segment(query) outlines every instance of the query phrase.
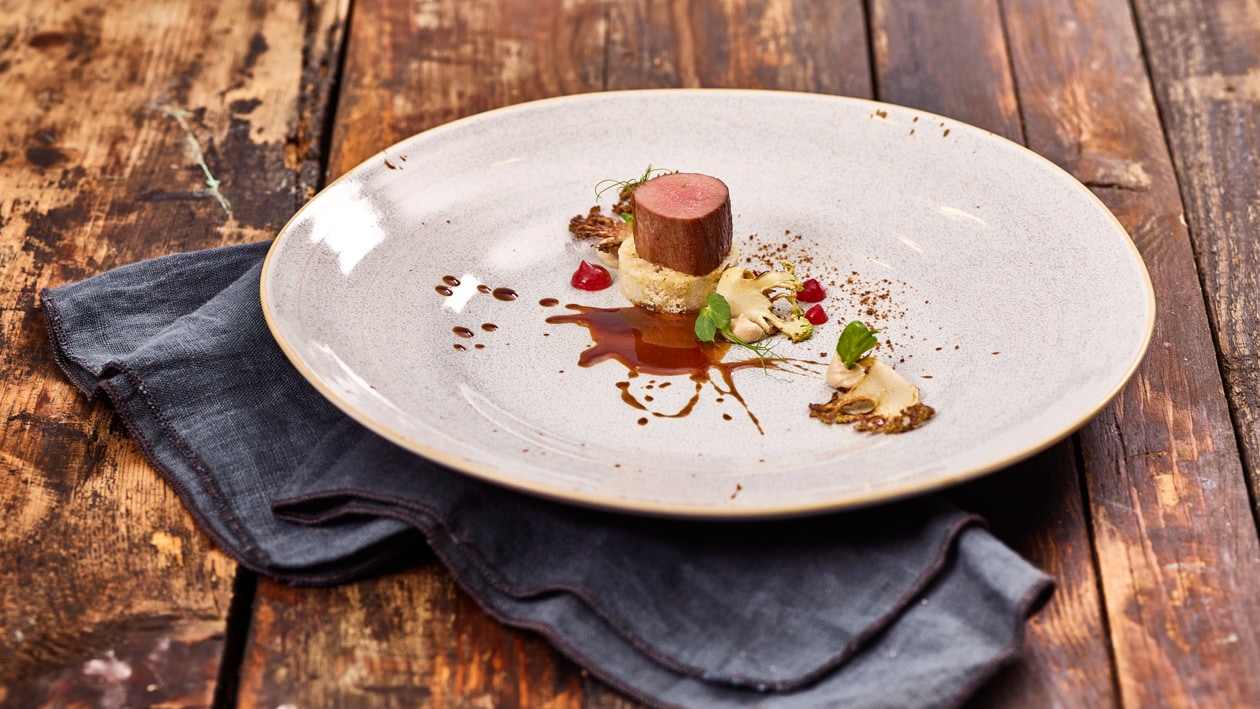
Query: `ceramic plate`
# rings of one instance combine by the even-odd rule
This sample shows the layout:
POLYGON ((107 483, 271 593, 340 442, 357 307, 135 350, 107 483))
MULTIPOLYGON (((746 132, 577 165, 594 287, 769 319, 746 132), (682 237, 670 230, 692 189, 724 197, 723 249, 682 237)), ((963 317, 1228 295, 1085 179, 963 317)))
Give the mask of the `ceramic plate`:
POLYGON ((398 444, 464 473, 524 491, 583 504, 657 514, 734 517, 798 514, 868 504, 942 487, 1016 462, 1071 434, 1110 401, 1137 368, 1149 341, 1155 309, 1149 274, 1124 229, 1091 192, 1047 160, 988 132, 922 111, 864 100, 795 93, 697 90, 590 94, 530 103, 473 116, 409 138, 371 158, 321 192, 278 234, 262 277, 262 306, 277 341, 302 374, 345 413, 398 444), (894 436, 868 434, 809 418, 808 404, 830 398, 817 364, 797 373, 742 369, 732 376, 738 394, 682 376, 633 376, 616 360, 580 367, 577 358, 593 342, 584 327, 546 322, 572 304, 610 308, 626 305, 616 287, 595 293, 572 289, 569 276, 593 248, 568 234, 568 220, 598 202, 597 182, 639 176, 648 165, 721 177, 732 194, 736 242, 746 262, 760 269, 784 257, 826 285, 828 321, 805 343, 774 342, 778 356, 824 362, 846 321, 859 317, 884 330, 879 354, 918 387, 938 415, 920 429, 894 436))

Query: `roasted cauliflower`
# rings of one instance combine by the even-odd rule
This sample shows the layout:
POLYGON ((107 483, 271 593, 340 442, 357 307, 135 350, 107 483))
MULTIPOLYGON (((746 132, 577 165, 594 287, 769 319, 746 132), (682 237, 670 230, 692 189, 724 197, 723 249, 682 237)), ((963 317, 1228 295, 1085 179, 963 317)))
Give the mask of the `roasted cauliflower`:
POLYGON ((771 271, 758 275, 747 269, 736 267, 727 269, 720 278, 716 289, 729 303, 731 311, 731 332, 746 342, 753 342, 780 331, 795 343, 809 338, 813 332, 813 324, 806 319, 803 310, 796 301, 796 295, 803 287, 792 266, 785 263, 783 271, 771 271), (775 312, 774 304, 782 299, 790 304, 789 313, 785 319, 775 312))

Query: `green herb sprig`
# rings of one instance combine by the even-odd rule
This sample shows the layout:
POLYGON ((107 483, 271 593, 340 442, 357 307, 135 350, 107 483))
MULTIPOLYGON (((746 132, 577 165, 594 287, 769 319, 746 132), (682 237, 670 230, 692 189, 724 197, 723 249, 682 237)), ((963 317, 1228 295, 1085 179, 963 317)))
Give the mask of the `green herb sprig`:
POLYGON ((731 332, 731 311, 729 303, 724 296, 716 292, 708 294, 705 305, 698 312, 694 327, 696 338, 703 342, 713 342, 718 332, 734 343, 755 353, 765 367, 765 359, 775 355, 769 346, 762 344, 745 342, 731 332))
POLYGON ((878 345, 878 340, 874 335, 882 331, 878 329, 869 329, 865 323, 856 320, 848 323, 842 332, 837 342, 836 351, 848 369, 853 369, 857 362, 864 354, 878 345))
POLYGON ((618 193, 624 190, 635 188, 650 179, 655 173, 669 173, 674 171, 663 168, 654 168, 649 164, 643 174, 636 179, 630 180, 618 180, 606 179, 598 182, 595 188, 596 198, 602 198, 603 194, 614 187, 619 188, 618 193))

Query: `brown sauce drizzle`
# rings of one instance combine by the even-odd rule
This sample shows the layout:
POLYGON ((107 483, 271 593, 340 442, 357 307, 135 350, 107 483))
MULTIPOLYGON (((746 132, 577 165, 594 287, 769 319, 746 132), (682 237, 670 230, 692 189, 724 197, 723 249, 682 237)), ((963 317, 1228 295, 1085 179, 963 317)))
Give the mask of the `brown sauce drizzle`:
MULTIPOLYGON (((763 361, 756 358, 727 362, 722 360, 731 345, 727 342, 701 343, 694 338, 694 316, 656 313, 636 306, 606 309, 577 305, 566 305, 574 313, 548 317, 545 322, 556 324, 576 324, 587 328, 594 344, 579 354, 579 366, 590 367, 610 359, 618 361, 629 370, 627 380, 617 383, 623 403, 661 418, 683 418, 693 411, 706 385, 712 386, 721 402, 724 396, 731 396, 741 404, 758 431, 764 435, 761 425, 735 386, 732 375, 738 369, 763 366, 763 361), (641 374, 672 376, 687 375, 694 385, 693 395, 681 409, 672 413, 653 410, 630 391, 630 380, 641 374), (720 375, 720 381, 715 381, 711 374, 715 369, 720 375)), ((783 370, 782 360, 767 359, 764 367, 783 370)), ((645 400, 650 403, 653 397, 647 396, 645 400)), ((646 425, 646 417, 638 422, 646 425)))

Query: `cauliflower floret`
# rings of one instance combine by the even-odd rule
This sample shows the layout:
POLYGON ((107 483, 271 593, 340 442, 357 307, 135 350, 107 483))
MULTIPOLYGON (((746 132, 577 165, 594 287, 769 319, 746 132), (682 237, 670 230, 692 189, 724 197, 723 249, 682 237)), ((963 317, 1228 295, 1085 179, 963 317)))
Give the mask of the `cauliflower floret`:
POLYGON ((788 336, 792 342, 800 342, 810 338, 813 333, 813 325, 804 315, 804 311, 798 306, 794 306, 790 319, 785 321, 776 319, 774 321, 780 332, 788 336))
POLYGON ((783 271, 771 271, 758 275, 744 268, 732 267, 723 272, 716 289, 730 304, 732 322, 741 326, 735 333, 746 342, 754 342, 767 335, 780 331, 796 343, 810 338, 814 326, 805 318, 803 309, 797 304, 796 295, 803 287, 792 266, 785 263, 783 271), (792 304, 790 313, 785 320, 773 311, 774 302, 783 299, 792 304), (752 338, 743 338, 744 334, 751 334, 752 338))

